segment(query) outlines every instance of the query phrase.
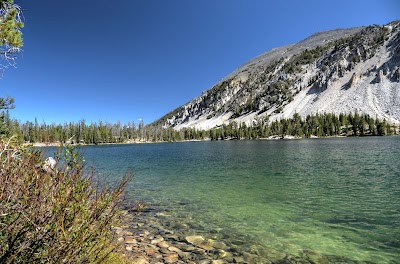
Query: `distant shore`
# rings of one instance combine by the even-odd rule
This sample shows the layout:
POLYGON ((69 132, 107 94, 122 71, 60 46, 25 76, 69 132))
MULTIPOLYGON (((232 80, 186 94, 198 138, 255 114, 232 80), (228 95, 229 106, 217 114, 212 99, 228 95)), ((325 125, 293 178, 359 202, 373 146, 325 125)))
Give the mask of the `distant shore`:
POLYGON ((151 141, 124 141, 126 142, 114 143, 100 143, 96 144, 90 143, 92 144, 82 143, 63 143, 55 142, 50 143, 45 142, 27 143, 24 144, 29 145, 35 147, 59 147, 63 145, 85 146, 91 146, 110 145, 130 144, 139 144, 158 143, 164 143, 164 141, 155 142, 151 141))
MULTIPOLYGON (((162 143, 185 142, 195 142, 212 141, 210 138, 206 138, 204 139, 181 140, 179 141, 157 141, 135 140, 131 140, 123 142, 113 143, 100 143, 96 144, 90 143, 92 144, 82 143, 70 143, 48 142, 24 143, 28 146, 39 147, 59 147, 63 145, 86 146, 93 146, 112 145, 135 144, 147 144, 162 143)), ((359 136, 347 136, 343 135, 327 136, 317 137, 319 136, 312 135, 309 137, 303 137, 288 135, 272 135, 264 138, 250 139, 244 138, 240 139, 236 138, 229 138, 214 140, 213 141, 224 141, 245 140, 289 140, 310 139, 314 139, 335 138, 344 138, 361 137, 359 136)), ((364 137, 376 137, 378 136, 372 135, 365 135, 364 137)), ((389 135, 392 136, 397 136, 395 135, 389 135)))

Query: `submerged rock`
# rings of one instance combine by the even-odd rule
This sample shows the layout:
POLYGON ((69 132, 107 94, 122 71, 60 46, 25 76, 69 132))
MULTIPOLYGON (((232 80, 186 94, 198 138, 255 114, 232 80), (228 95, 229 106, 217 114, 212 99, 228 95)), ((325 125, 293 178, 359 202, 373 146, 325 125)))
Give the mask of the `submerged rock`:
POLYGON ((201 244, 199 244, 198 247, 203 249, 207 251, 210 251, 215 249, 211 246, 205 243, 201 244))
POLYGON ((203 244, 205 240, 202 236, 196 235, 192 236, 186 236, 185 239, 188 243, 192 244, 197 246, 203 244))
POLYGON ((231 253, 225 251, 221 249, 219 250, 218 251, 218 257, 221 258, 226 258, 231 256, 231 253))
POLYGON ((173 263, 178 261, 179 257, 180 256, 176 253, 172 253, 174 254, 170 254, 164 257, 165 264, 166 263, 173 263))
POLYGON ((223 264, 228 263, 224 260, 223 260, 217 259, 219 260, 213 260, 212 259, 211 264, 223 264))
POLYGON ((163 237, 159 237, 157 238, 153 238, 155 239, 151 240, 151 244, 158 244, 163 241, 164 241, 164 238, 163 237))
POLYGON ((245 262, 243 257, 234 257, 233 260, 234 263, 244 263, 245 262))
POLYGON ((177 243, 175 246, 184 251, 194 251, 196 248, 194 246, 186 244, 187 243, 177 243))
POLYGON ((167 248, 171 246, 165 241, 161 241, 161 242, 157 244, 160 248, 167 248))
POLYGON ((149 264, 148 260, 143 257, 138 257, 140 258, 136 258, 134 261, 135 264, 149 264))
POLYGON ((218 249, 225 249, 227 248, 226 244, 222 242, 213 241, 209 243, 215 248, 218 249))
POLYGON ((130 236, 129 237, 125 237, 125 241, 123 241, 127 244, 137 244, 137 240, 134 238, 130 236))
POLYGON ((145 253, 149 256, 155 255, 156 253, 155 249, 151 248, 146 248, 145 251, 145 253))
POLYGON ((127 245, 125 248, 126 250, 130 252, 131 251, 133 251, 133 249, 132 245, 127 245))
POLYGON ((168 247, 168 249, 169 251, 178 253, 182 251, 179 249, 179 248, 171 246, 172 247, 168 247))

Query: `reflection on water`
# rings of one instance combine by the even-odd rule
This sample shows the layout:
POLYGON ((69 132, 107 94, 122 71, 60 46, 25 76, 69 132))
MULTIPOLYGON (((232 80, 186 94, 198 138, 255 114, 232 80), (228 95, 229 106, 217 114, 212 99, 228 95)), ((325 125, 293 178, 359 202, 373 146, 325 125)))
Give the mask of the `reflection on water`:
POLYGON ((106 175, 111 179, 119 179, 132 170, 135 176, 128 186, 127 195, 128 201, 143 200, 156 210, 168 212, 175 222, 190 226, 190 233, 200 233, 228 240, 240 249, 252 251, 268 257, 289 254, 302 257, 314 255, 323 256, 339 261, 341 257, 359 261, 384 262, 396 262, 400 253, 400 137, 354 138, 275 141, 231 141, 99 146, 81 147, 88 165, 96 166, 98 172, 106 175))

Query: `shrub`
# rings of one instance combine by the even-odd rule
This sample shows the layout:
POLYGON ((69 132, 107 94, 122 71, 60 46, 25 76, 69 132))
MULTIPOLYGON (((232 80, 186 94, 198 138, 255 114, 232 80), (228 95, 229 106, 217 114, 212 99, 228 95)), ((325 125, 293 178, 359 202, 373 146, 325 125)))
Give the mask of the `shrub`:
POLYGON ((118 206, 121 202, 123 190, 126 184, 126 179, 113 188, 108 186, 97 187, 98 182, 93 171, 89 173, 84 168, 82 159, 77 155, 75 150, 67 147, 67 151, 62 151, 55 155, 56 163, 54 169, 49 166, 44 166, 45 162, 40 151, 14 144, 11 139, 7 141, 0 141, 0 263, 101 263, 115 248, 111 242, 112 238, 111 226, 117 223, 119 213, 118 206))

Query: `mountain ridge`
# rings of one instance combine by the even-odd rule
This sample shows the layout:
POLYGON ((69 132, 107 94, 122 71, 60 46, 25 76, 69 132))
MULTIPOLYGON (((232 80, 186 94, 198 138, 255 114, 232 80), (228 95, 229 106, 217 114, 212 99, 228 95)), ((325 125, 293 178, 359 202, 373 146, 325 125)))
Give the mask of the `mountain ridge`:
POLYGON ((345 29, 340 29, 318 32, 297 43, 272 49, 248 61, 228 75, 211 88, 189 102, 169 113, 153 123, 161 127, 209 129, 233 122, 251 124, 262 118, 267 117, 272 120, 291 117, 295 113, 299 113, 302 117, 317 113, 333 113, 337 114, 355 112, 364 113, 381 118, 393 123, 400 123, 400 79, 399 75, 400 55, 400 31, 399 20, 382 26, 377 25, 345 29))

